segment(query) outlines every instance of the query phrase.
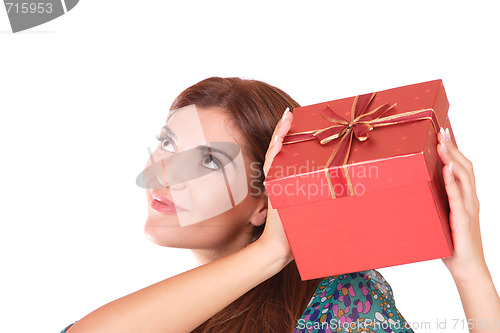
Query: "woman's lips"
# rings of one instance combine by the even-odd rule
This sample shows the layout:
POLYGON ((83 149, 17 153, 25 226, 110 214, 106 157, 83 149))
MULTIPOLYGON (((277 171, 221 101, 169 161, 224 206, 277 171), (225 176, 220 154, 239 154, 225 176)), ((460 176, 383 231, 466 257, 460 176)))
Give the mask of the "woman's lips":
POLYGON ((181 207, 177 206, 170 200, 166 197, 157 192, 152 192, 151 194, 152 198, 152 202, 151 207, 152 208, 157 211, 163 213, 171 214, 184 211, 186 210, 181 207))
POLYGON ((158 201, 155 199, 152 200, 151 208, 161 213, 173 214, 177 213, 177 211, 175 207, 169 205, 163 204, 164 203, 158 201))

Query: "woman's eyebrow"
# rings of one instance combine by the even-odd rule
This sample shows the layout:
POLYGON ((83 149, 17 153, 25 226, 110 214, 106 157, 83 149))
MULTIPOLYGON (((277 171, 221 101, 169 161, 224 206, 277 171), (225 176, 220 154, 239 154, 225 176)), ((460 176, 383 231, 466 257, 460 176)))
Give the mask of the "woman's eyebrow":
POLYGON ((178 139, 175 133, 166 125, 161 128, 166 131, 169 136, 171 136, 174 140, 177 145, 178 143, 178 139))

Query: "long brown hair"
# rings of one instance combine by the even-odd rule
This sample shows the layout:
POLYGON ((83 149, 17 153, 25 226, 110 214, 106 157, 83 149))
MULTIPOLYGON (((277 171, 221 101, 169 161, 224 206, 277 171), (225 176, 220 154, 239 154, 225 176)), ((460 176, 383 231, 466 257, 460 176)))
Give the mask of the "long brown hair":
MULTIPOLYGON (((229 115, 233 123, 247 141, 242 144, 252 159, 262 167, 272 134, 286 107, 292 109, 301 106, 282 90, 261 81, 236 78, 227 78, 213 77, 204 80, 184 90, 176 99, 171 106, 171 110, 194 104, 203 107, 218 107, 224 109, 229 115)), ((316 289, 321 279, 301 281, 295 261, 291 262, 277 274, 255 287, 216 314, 194 330, 195 333, 208 332, 221 333, 262 332, 277 333, 292 332, 316 289)), ((264 229, 264 225, 254 228, 254 239, 259 238, 264 229)), ((258 183, 252 185, 260 187, 262 193, 266 192, 263 185, 264 175, 262 171, 258 183)))

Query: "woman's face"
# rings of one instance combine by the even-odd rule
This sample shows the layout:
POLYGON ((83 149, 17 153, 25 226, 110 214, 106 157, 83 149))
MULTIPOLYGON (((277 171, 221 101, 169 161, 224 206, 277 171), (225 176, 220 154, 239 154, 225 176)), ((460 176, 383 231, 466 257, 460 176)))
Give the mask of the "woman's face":
POLYGON ((221 108, 202 108, 191 105, 171 113, 159 136, 159 145, 148 161, 143 172, 148 205, 148 215, 144 230, 147 237, 153 242, 161 246, 233 252, 247 245, 251 240, 251 233, 255 226, 263 224, 267 213, 267 199, 248 195, 249 182, 259 176, 256 172, 258 168, 252 163, 242 145, 243 139, 238 131, 230 124, 228 116, 221 108))

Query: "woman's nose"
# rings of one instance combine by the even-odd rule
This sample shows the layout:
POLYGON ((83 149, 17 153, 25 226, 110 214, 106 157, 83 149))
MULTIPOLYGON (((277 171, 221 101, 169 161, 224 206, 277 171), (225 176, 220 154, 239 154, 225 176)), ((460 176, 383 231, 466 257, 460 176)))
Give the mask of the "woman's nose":
MULTIPOLYGON (((161 163, 161 167, 157 169, 157 173, 156 178, 157 182, 163 187, 168 187, 172 189, 179 190, 183 189, 186 185, 184 181, 173 179, 176 177, 169 176, 170 182, 174 185, 170 185, 168 180, 167 179, 167 174, 166 161, 162 159, 161 163)), ((175 170, 169 170, 172 172, 175 170)))
POLYGON ((168 184, 166 184, 166 180, 164 179, 163 175, 157 175, 157 180, 160 185, 164 187, 168 187, 168 184))

